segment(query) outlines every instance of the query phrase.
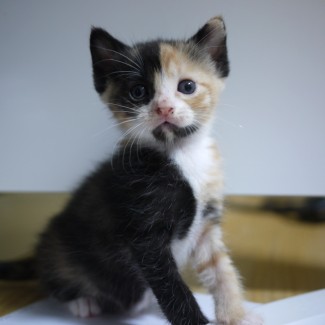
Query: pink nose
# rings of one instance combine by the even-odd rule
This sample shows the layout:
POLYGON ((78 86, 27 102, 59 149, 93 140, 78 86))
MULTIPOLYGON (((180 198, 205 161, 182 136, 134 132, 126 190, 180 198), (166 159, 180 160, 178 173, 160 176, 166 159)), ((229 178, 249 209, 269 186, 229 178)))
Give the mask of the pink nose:
POLYGON ((168 107, 168 106, 166 107, 158 107, 156 108, 156 112, 159 116, 166 117, 167 117, 173 114, 174 110, 172 107, 168 107))

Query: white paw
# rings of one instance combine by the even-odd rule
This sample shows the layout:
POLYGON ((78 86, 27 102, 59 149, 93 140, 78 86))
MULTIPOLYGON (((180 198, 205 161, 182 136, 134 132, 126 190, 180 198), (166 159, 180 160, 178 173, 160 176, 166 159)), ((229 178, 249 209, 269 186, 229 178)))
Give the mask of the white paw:
POLYGON ((77 317, 83 318, 87 318, 99 315, 101 313, 101 309, 95 299, 91 297, 82 297, 75 300, 73 300, 68 303, 68 307, 72 314, 77 317))
POLYGON ((129 312, 129 314, 134 316, 135 315, 139 314, 146 310, 152 303, 154 300, 154 296, 151 290, 147 289, 144 293, 142 298, 141 299, 137 304, 133 306, 129 312))
POLYGON ((262 317, 252 312, 247 312, 245 316, 238 324, 239 325, 263 325, 264 323, 262 317))

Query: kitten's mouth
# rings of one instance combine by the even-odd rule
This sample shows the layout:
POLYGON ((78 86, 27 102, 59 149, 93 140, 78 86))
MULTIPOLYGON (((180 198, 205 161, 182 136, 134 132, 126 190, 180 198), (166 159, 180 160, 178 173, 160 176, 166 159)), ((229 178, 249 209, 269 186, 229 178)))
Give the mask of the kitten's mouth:
POLYGON ((163 142, 167 142, 178 138, 182 138, 186 137, 190 135, 198 130, 198 126, 195 125, 195 124, 184 127, 180 127, 170 122, 166 121, 156 127, 152 132, 153 136, 158 140, 163 142))
POLYGON ((159 129, 163 132, 170 132, 172 133, 178 130, 179 129, 181 128, 175 124, 168 121, 165 121, 163 122, 157 126, 155 130, 159 129))
POLYGON ((170 122, 166 121, 162 123, 158 126, 158 127, 160 126, 164 128, 169 128, 167 129, 172 128, 178 128, 178 126, 170 122))

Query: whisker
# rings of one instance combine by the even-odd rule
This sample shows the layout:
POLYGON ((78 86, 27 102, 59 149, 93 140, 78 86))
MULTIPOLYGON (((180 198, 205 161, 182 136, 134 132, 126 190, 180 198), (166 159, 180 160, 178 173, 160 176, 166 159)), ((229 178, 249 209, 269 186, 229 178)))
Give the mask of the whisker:
POLYGON ((99 49, 112 52, 117 54, 125 58, 135 65, 137 67, 140 69, 141 69, 141 66, 138 65, 137 62, 136 62, 126 55, 120 52, 110 49, 102 47, 95 46, 93 47, 99 49))
POLYGON ((125 99, 126 101, 134 107, 138 107, 137 108, 139 107, 134 104, 134 103, 127 99, 125 99))
MULTIPOLYGON (((127 140, 126 144, 124 146, 122 158, 123 165, 124 164, 125 154, 126 149, 128 146, 131 140, 133 139, 134 142, 134 137, 130 136, 127 140)), ((143 122, 140 122, 140 123, 136 125, 128 130, 127 134, 124 135, 124 139, 133 132, 139 127, 142 126, 143 122)), ((131 148, 132 150, 132 145, 131 144, 129 158, 130 160, 131 148)))
POLYGON ((120 70, 118 71, 114 71, 110 73, 103 76, 104 77, 108 77, 114 74, 116 74, 120 76, 131 76, 129 77, 133 76, 142 77, 142 76, 139 72, 135 71, 127 70, 120 70))
POLYGON ((142 71, 138 70, 140 69, 128 63, 115 59, 108 58, 110 59, 104 59, 96 62, 95 64, 97 64, 108 61, 112 61, 120 63, 128 66, 134 69, 140 73, 142 71))
MULTIPOLYGON (((114 146, 113 151, 114 153, 116 150, 117 146, 121 145, 121 142, 126 139, 129 134, 135 129, 143 124, 143 122, 140 122, 140 123, 131 128, 127 130, 121 135, 119 139, 114 146)), ((124 147, 124 152, 127 145, 131 138, 129 138, 126 143, 123 147, 124 147)), ((111 164, 112 168, 114 168, 113 163, 113 159, 111 159, 111 164)), ((123 155, 123 160, 124 158, 124 153, 123 155)))
POLYGON ((137 156, 139 162, 140 159, 139 154, 139 150, 140 144, 139 146, 140 139, 141 139, 144 132, 145 130, 146 132, 146 128, 143 128, 141 132, 140 134, 139 132, 137 143, 137 156))
POLYGON ((134 111, 129 112, 125 110, 115 110, 111 109, 111 112, 116 113, 126 113, 130 115, 130 117, 135 117, 137 115, 137 111, 134 110, 134 111))
MULTIPOLYGON (((144 129, 143 129, 138 132, 136 133, 138 134, 133 135, 133 140, 131 144, 130 149, 129 162, 130 166, 132 166, 131 161, 131 154, 132 148, 137 138, 140 134, 142 134, 144 129)), ((139 161, 138 148, 137 146, 137 148, 137 155, 139 161)), ((138 126, 140 126, 144 123, 142 123, 138 126)), ((132 130, 135 131, 135 130, 136 129, 132 130)))
MULTIPOLYGON (((133 106, 131 107, 116 103, 110 102, 105 102, 106 105, 115 106, 122 107, 120 108, 125 108, 129 110, 131 110, 135 112, 137 112, 139 111, 135 109, 139 107, 137 106, 133 106)), ((130 102, 131 104, 133 103, 131 102, 130 102)))
POLYGON ((135 55, 137 59, 140 63, 141 66, 144 67, 144 62, 141 55, 137 44, 133 44, 133 47, 135 51, 135 55))
POLYGON ((95 133, 95 134, 92 135, 92 137, 97 137, 102 135, 113 128, 117 126, 119 126, 123 124, 132 122, 137 120, 139 118, 132 118, 125 120, 121 122, 116 123, 112 125, 111 125, 103 130, 95 133))

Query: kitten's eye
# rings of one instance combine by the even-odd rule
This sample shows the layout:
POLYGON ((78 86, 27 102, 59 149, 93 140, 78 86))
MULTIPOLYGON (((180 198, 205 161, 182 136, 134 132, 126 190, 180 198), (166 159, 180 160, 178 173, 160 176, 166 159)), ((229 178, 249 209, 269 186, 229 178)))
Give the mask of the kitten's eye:
POLYGON ((193 94, 196 89, 196 83, 194 81, 190 80, 183 80, 179 82, 178 87, 178 91, 184 94, 193 94))
POLYGON ((137 85, 132 88, 131 89, 129 93, 131 98, 132 99, 136 101, 142 100, 145 97, 147 93, 145 86, 141 85, 137 85))

